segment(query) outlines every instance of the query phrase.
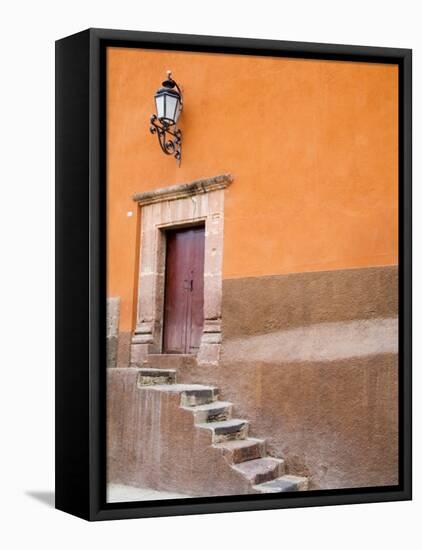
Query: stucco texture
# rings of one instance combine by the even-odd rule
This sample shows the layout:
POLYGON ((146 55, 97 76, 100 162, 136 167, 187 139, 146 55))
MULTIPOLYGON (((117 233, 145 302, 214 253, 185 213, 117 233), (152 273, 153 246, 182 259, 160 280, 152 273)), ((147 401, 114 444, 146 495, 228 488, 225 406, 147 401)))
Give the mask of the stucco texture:
POLYGON ((121 297, 120 331, 125 332, 134 328, 140 214, 132 199, 133 194, 223 173, 231 173, 235 181, 225 193, 223 279, 397 264, 398 68, 392 65, 148 50, 109 48, 107 55, 107 159, 108 295, 121 297), (149 119, 154 110, 153 97, 167 70, 171 69, 184 94, 184 109, 179 123, 184 136, 181 168, 174 159, 163 154, 155 137, 149 133, 149 119))
POLYGON ((250 277, 224 280, 223 285, 222 316, 224 339, 241 338, 279 331, 283 331, 321 323, 390 318, 398 316, 398 269, 396 265, 391 266, 302 273, 261 277, 250 277))

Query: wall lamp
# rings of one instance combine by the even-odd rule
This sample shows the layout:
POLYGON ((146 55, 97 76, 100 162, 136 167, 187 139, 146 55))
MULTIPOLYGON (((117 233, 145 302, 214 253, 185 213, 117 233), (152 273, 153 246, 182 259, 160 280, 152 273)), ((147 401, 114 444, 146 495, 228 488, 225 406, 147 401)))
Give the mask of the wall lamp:
POLYGON ((181 161, 181 153, 182 135, 181 130, 177 128, 177 122, 183 107, 182 94, 180 89, 176 82, 173 80, 171 71, 167 71, 167 79, 162 82, 162 87, 158 89, 155 95, 156 113, 151 116, 150 121, 151 125, 150 130, 152 134, 157 134, 158 140, 161 148, 164 153, 168 155, 173 155, 180 165, 181 161))

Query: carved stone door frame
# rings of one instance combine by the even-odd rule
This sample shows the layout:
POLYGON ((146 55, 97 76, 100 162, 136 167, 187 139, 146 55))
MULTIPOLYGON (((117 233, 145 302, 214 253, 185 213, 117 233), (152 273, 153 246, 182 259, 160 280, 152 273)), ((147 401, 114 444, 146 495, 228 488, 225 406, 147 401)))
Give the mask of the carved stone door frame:
POLYGON ((224 210, 224 191, 232 181, 231 175, 225 174, 217 176, 147 192, 135 194, 133 198, 141 209, 140 264, 138 283, 137 310, 136 325, 131 344, 131 365, 138 366, 146 361, 148 354, 162 353, 162 342, 165 278, 165 230, 205 223, 204 290, 204 327, 197 359, 199 364, 218 364, 221 344, 221 311, 224 210))

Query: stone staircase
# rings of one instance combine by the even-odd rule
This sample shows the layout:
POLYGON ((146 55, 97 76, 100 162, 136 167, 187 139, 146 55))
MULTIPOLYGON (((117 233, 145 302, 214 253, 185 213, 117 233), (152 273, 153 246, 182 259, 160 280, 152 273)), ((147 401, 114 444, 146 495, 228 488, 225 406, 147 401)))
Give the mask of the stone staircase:
POLYGON ((176 370, 160 368, 138 368, 137 385, 139 390, 147 389, 159 392, 168 392, 180 395, 180 407, 192 414, 195 427, 200 430, 204 430, 208 437, 209 444, 220 451, 228 464, 232 468, 246 480, 250 487, 250 493, 273 493, 308 490, 308 478, 285 474, 285 463, 283 459, 267 456, 265 440, 248 437, 249 423, 246 419, 233 418, 232 411, 233 407, 232 403, 219 400, 219 391, 217 387, 195 384, 176 384, 176 370))

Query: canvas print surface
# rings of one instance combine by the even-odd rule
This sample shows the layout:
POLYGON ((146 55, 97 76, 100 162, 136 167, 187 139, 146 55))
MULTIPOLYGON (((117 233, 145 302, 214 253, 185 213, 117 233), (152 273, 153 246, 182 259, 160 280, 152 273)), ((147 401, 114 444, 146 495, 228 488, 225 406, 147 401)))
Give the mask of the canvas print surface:
POLYGON ((398 482, 398 65, 109 47, 106 58, 107 160, 107 501, 116 502, 390 486, 398 482))

